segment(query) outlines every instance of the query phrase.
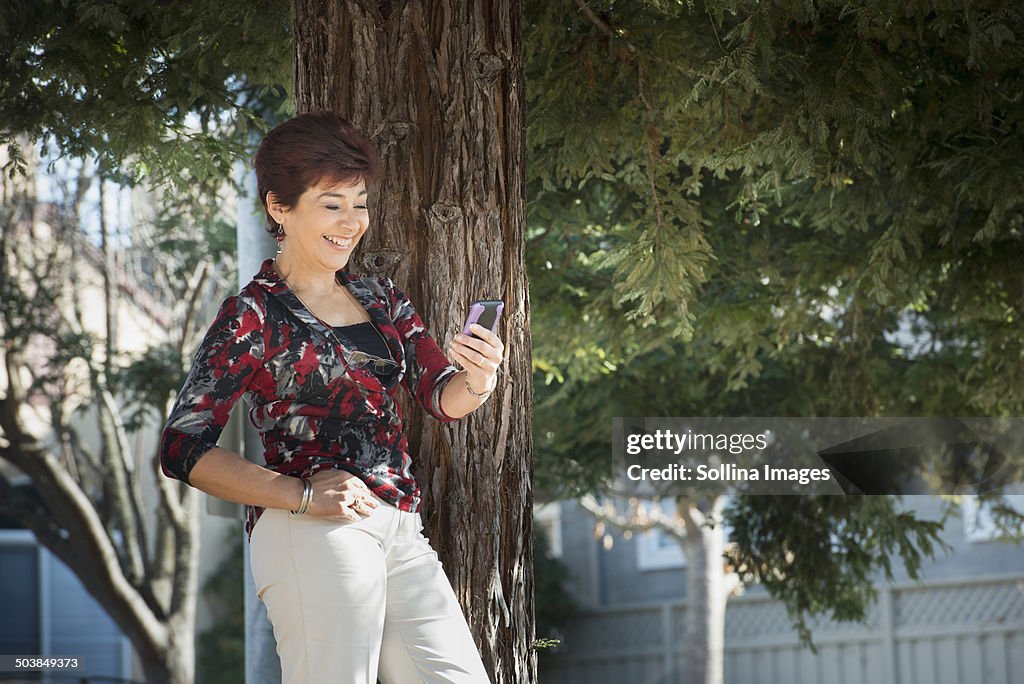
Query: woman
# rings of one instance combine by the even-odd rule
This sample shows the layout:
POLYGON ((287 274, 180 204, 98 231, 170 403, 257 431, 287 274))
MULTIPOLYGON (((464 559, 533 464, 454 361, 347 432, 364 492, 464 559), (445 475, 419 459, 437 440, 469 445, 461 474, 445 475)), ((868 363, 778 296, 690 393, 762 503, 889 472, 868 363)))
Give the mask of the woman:
POLYGON ((454 421, 479 407, 494 388, 504 346, 496 335, 477 326, 472 337, 457 335, 448 350, 463 370, 448 361, 401 290, 385 277, 358 277, 345 272, 350 255, 369 226, 367 185, 381 176, 381 165, 370 143, 344 119, 329 112, 301 115, 274 128, 260 145, 255 161, 260 197, 280 250, 239 294, 226 299, 202 342, 163 433, 162 471, 214 496, 248 505, 246 529, 250 536, 252 573, 274 629, 285 684, 354 684, 434 682, 477 684, 489 681, 454 592, 422 531, 420 490, 413 476, 396 393, 400 384, 437 420, 454 421), (250 420, 261 430, 266 468, 215 445, 233 404, 244 395, 248 398, 250 420))

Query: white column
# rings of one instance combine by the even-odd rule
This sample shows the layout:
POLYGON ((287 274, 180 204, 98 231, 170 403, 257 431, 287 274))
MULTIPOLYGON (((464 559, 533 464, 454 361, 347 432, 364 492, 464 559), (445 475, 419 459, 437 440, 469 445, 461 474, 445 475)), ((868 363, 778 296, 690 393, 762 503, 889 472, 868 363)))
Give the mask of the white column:
MULTIPOLYGON (((243 576, 245 591, 245 684, 280 684, 280 662, 276 652, 276 643, 264 603, 258 599, 249 565, 249 546, 247 538, 243 544, 244 551, 243 576)), ((240 179, 244 193, 238 199, 236 220, 239 288, 243 287, 257 272, 263 260, 276 253, 276 243, 265 230, 265 218, 258 202, 256 177, 250 162, 238 163, 240 179)), ((248 460, 263 466, 262 446, 258 432, 248 420, 242 420, 242 447, 240 451, 248 460)))

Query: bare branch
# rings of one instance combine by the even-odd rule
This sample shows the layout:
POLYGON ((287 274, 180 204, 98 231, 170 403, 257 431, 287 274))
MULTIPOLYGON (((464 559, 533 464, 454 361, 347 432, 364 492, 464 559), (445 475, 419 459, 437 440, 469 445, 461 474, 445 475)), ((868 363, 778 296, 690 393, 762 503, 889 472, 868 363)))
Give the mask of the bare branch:
MULTIPOLYGON (((171 576, 172 583, 169 610, 173 615, 187 609, 194 609, 194 604, 189 603, 194 599, 195 589, 194 585, 197 569, 194 565, 198 555, 198 490, 182 482, 177 482, 175 486, 179 489, 182 508, 186 511, 181 525, 175 527, 174 544, 175 559, 174 570, 171 576)), ((168 478, 157 476, 168 482, 168 478)))
POLYGON ((202 290, 207 280, 208 270, 209 266, 205 261, 198 265, 189 285, 188 290, 187 304, 184 313, 183 322, 181 328, 181 336, 179 342, 179 353, 183 354, 188 338, 188 332, 191 328, 192 322, 198 308, 199 300, 199 294, 202 290))
POLYGON ((134 482, 128 460, 130 451, 127 442, 127 436, 118 408, 110 391, 97 382, 93 389, 100 399, 100 417, 106 437, 107 456, 105 460, 109 467, 109 473, 114 481, 114 511, 123 533, 123 541, 129 578, 135 583, 141 582, 144 576, 144 555, 146 547, 145 531, 141 516, 142 507, 138 488, 134 482))
POLYGON ((87 484, 81 471, 83 466, 88 469, 88 473, 94 480, 98 480, 102 478, 104 474, 99 464, 97 457, 82 438, 78 430, 71 425, 65 425, 64 428, 69 443, 75 458, 75 462, 79 469, 79 481, 85 490, 87 484))
POLYGON ((585 0, 576 0, 576 3, 580 10, 580 13, 606 36, 610 38, 622 40, 630 52, 635 54, 638 50, 631 42, 625 39, 611 28, 606 22, 596 15, 585 0))
POLYGON ((681 542, 685 539, 686 531, 683 521, 669 519, 662 515, 660 509, 654 507, 650 514, 645 511, 640 514, 639 501, 633 515, 627 515, 623 513, 613 504, 601 505, 593 495, 587 495, 580 499, 580 504, 598 519, 622 531, 639 532, 645 532, 652 529, 660 529, 677 541, 681 542))

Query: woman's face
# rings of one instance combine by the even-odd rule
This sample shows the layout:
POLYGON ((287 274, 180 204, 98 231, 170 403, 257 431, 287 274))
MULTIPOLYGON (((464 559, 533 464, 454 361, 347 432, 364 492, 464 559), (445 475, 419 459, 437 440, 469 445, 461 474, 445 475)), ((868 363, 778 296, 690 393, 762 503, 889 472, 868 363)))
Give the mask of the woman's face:
POLYGON ((319 184, 308 189, 300 196, 293 207, 284 208, 274 204, 272 193, 269 198, 272 216, 283 226, 285 238, 280 246, 293 266, 306 269, 337 271, 346 265, 352 252, 369 226, 366 182, 360 181, 355 184, 319 184))

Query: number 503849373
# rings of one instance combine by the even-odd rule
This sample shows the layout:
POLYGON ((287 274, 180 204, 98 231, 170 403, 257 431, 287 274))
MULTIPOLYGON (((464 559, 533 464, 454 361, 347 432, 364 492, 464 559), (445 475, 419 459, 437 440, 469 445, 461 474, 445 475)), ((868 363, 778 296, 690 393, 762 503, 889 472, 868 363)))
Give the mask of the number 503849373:
POLYGON ((83 665, 82 657, 66 656, 22 656, 0 655, 0 672, 58 671, 73 671, 80 670, 83 665))

